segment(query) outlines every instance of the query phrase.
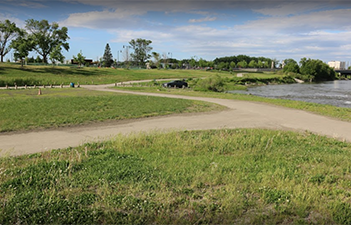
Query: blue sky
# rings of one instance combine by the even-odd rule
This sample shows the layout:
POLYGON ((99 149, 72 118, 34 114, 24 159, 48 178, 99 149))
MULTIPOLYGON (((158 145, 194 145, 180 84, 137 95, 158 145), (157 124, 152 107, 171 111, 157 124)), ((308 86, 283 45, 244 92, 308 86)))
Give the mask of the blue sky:
POLYGON ((146 0, 140 1, 130 0, 126 1, 98 0, 1 0, 0 5, 0 20, 9 19, 23 28, 27 19, 46 20, 50 22, 58 22, 60 26, 68 26, 70 50, 63 53, 68 60, 81 51, 85 57, 95 60, 103 55, 106 43, 110 45, 114 58, 119 57, 120 62, 124 60, 123 45, 127 45, 131 39, 141 38, 151 40, 153 51, 180 59, 184 59, 193 57, 213 60, 218 57, 230 56, 242 54, 252 56, 262 56, 280 60, 292 58, 298 61, 303 57, 316 59, 320 59, 326 62, 333 60, 351 62, 351 1, 302 1, 286 0, 265 1, 261 0, 251 1, 212 1, 200 0, 156 1, 146 0))

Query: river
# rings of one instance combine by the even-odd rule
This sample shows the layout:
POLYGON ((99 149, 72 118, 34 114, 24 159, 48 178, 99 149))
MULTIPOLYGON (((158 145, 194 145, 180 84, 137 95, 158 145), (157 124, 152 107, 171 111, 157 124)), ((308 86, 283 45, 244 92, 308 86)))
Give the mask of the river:
POLYGON ((285 99, 295 100, 308 102, 312 102, 322 104, 327 104, 336 106, 340 107, 351 108, 351 81, 338 80, 336 81, 317 83, 309 84, 311 83, 297 84, 271 85, 249 87, 247 91, 230 91, 230 93, 239 93, 250 94, 263 97, 285 99))

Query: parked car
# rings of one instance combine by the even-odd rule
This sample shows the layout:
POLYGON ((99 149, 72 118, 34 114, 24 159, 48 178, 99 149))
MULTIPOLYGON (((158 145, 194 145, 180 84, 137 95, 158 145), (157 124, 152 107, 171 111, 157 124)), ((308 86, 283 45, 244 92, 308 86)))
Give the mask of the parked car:
POLYGON ((183 80, 174 80, 176 81, 172 81, 167 83, 162 84, 163 87, 174 87, 179 88, 188 87, 188 83, 183 80))

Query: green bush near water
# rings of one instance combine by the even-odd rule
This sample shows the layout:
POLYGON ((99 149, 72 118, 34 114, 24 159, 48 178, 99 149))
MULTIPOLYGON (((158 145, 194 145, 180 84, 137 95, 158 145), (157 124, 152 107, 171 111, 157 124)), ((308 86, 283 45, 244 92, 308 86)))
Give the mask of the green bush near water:
POLYGON ((61 224, 73 223, 106 224, 150 224, 154 223, 171 224, 287 224, 350 224, 351 176, 351 144, 307 133, 301 134, 290 132, 249 129, 233 130, 187 131, 166 133, 137 134, 126 137, 121 135, 108 142, 93 143, 78 147, 25 156, 4 158, 0 158, 0 224, 28 223, 61 224))

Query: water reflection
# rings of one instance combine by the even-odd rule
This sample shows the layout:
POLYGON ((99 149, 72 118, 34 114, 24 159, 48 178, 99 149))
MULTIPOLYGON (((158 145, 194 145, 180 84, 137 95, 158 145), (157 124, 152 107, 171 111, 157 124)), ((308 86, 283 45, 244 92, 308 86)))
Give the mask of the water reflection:
POLYGON ((324 104, 334 105, 334 106, 351 108, 351 81, 332 81, 328 82, 309 84, 298 84, 276 85, 269 85, 265 86, 251 87, 246 91, 230 91, 233 93, 242 93, 271 98, 275 98, 286 99, 317 103, 324 104))

